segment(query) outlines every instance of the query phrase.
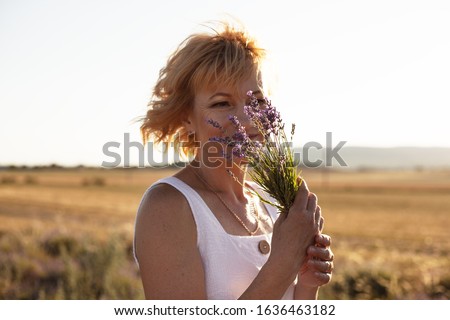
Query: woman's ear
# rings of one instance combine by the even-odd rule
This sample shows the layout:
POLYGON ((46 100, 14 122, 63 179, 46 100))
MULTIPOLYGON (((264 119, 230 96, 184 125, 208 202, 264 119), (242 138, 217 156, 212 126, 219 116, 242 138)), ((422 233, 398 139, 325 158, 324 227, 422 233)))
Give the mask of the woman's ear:
POLYGON ((186 119, 182 121, 182 122, 187 132, 193 132, 194 130, 192 123, 189 118, 186 119))

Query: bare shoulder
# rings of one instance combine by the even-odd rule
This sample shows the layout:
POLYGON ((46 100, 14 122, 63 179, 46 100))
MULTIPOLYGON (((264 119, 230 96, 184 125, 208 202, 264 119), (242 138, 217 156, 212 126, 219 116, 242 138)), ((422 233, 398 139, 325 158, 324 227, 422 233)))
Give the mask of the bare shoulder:
POLYGON ((196 241, 195 223, 192 216, 190 207, 185 197, 180 192, 170 185, 162 183, 155 186, 144 194, 138 213, 136 224, 136 233, 138 237, 141 232, 148 236, 153 236, 157 237, 164 233, 164 239, 170 235, 177 237, 180 235, 186 240, 185 236, 191 236, 192 240, 196 241))
POLYGON ((189 204, 184 195, 168 184, 159 184, 145 193, 136 220, 135 238, 136 254, 139 264, 146 298, 151 299, 205 299, 204 273, 200 254, 197 245, 197 234, 195 222, 189 204))
MULTIPOLYGON (((141 205, 138 212, 139 216, 142 215, 158 216, 164 213, 174 212, 176 214, 181 209, 186 209, 182 211, 189 209, 189 204, 185 198, 177 189, 170 185, 165 183, 160 183, 148 190, 143 196, 141 205)), ((175 215, 171 214, 166 216, 169 218, 175 215)))

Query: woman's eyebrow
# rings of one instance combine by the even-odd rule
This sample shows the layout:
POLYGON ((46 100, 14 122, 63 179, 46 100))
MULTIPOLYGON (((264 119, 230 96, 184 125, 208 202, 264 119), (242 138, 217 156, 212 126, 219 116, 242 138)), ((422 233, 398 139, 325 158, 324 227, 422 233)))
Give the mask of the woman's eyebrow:
MULTIPOLYGON (((232 94, 224 92, 216 92, 218 93, 214 93, 211 97, 210 96, 208 100, 211 100, 218 96, 229 97, 233 96, 232 95, 232 94)), ((253 95, 261 94, 263 93, 259 90, 254 90, 256 91, 252 91, 253 95)))
POLYGON ((231 94, 227 93, 219 92, 214 94, 208 99, 211 100, 216 97, 219 96, 231 97, 231 94))

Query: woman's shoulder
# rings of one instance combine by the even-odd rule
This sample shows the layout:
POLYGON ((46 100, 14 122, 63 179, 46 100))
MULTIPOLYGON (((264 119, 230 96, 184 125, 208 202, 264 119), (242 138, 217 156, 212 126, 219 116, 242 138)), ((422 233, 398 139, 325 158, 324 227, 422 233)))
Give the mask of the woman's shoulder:
POLYGON ((183 195, 174 187, 166 183, 159 183, 154 185, 146 191, 142 198, 140 206, 139 206, 136 219, 135 232, 137 240, 137 248, 143 248, 139 241, 143 241, 149 243, 153 243, 159 239, 171 239, 172 242, 176 242, 181 239, 185 239, 185 245, 192 243, 192 245, 196 245, 196 227, 191 213, 189 204, 183 195))
POLYGON ((166 216, 166 213, 170 213, 167 217, 172 217, 185 209, 189 209, 187 201, 181 192, 171 185, 163 180, 153 185, 148 189, 147 189, 142 198, 138 211, 138 215, 144 214, 154 216, 162 215, 166 216))
POLYGON ((142 198, 137 212, 136 225, 136 231, 144 230, 147 235, 150 231, 155 235, 161 232, 167 232, 176 233, 189 231, 189 229, 195 230, 195 223, 193 219, 189 203, 183 194, 174 186, 164 182, 169 182, 170 178, 160 180, 147 189, 142 198))

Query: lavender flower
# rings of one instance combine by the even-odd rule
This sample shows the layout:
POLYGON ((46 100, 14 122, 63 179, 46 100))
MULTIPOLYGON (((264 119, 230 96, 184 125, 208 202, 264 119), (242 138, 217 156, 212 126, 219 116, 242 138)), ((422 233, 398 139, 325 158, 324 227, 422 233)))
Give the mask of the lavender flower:
POLYGON ((246 114, 260 131, 262 133, 266 136, 272 133, 277 135, 283 124, 281 118, 280 114, 267 98, 264 99, 263 109, 261 108, 259 100, 253 95, 252 91, 248 91, 247 95, 250 99, 249 105, 243 107, 246 114))
MULTIPOLYGON (((247 94, 249 98, 249 104, 244 107, 244 112, 248 117, 264 138, 264 142, 253 141, 249 138, 245 129, 236 116, 230 115, 229 119, 236 131, 230 136, 212 138, 209 140, 219 142, 232 148, 232 156, 239 158, 245 158, 252 169, 249 173, 252 179, 267 193, 276 200, 276 203, 272 203, 258 194, 262 201, 269 203, 277 207, 280 212, 287 214, 294 200, 297 191, 301 182, 297 180, 297 169, 294 162, 294 155, 292 149, 284 131, 284 125, 280 114, 267 98, 262 101, 257 99, 250 90, 247 94)), ((220 129, 225 133, 220 125, 215 121, 211 119, 207 122, 214 127, 220 129)), ((295 128, 294 124, 291 131, 291 142, 295 128)), ((225 156, 229 158, 230 154, 225 156)))
POLYGON ((212 119, 208 119, 207 122, 209 124, 216 128, 221 129, 219 130, 223 130, 223 127, 219 124, 220 123, 212 119))

